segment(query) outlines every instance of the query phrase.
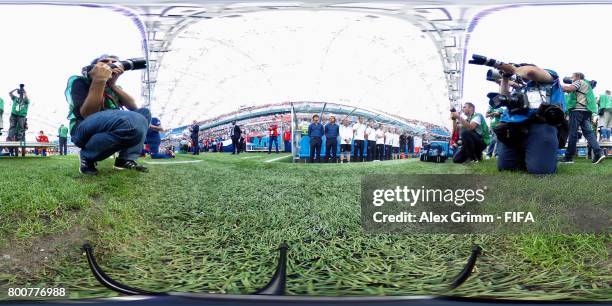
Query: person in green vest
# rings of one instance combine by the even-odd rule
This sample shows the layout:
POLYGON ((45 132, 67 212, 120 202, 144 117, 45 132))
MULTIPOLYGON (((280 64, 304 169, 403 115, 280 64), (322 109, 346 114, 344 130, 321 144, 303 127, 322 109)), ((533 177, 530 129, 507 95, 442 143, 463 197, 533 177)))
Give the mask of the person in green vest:
POLYGON ((114 162, 113 168, 117 170, 133 170, 141 172, 148 172, 148 168, 136 162, 142 150, 151 118, 151 114, 148 108, 138 106, 134 98, 130 95, 117 84, 118 78, 123 74, 124 70, 119 64, 120 60, 117 56, 104 54, 91 61, 91 70, 85 69, 81 71, 82 75, 71 76, 68 80, 65 95, 69 108, 69 128, 72 142, 80 149, 79 156, 80 163, 79 168, 80 173, 87 175, 97 175, 96 163, 106 159, 116 153, 120 153, 114 162))
POLYGON ((569 93, 567 103, 567 107, 569 114, 569 136, 566 153, 560 163, 573 163, 573 158, 576 153, 576 147, 578 131, 579 126, 593 152, 592 164, 599 164, 605 157, 598 143, 594 132, 592 128, 591 119, 593 114, 597 114, 597 108, 596 99, 589 81, 585 80, 584 74, 579 72, 572 73, 572 84, 568 85, 562 85, 563 91, 569 93))
POLYGON ((612 132, 612 95, 610 90, 606 90, 604 94, 600 95, 598 100, 599 108, 599 125, 601 128, 601 141, 610 141, 610 137, 612 132))
POLYGON ((68 127, 67 127, 63 124, 62 123, 58 130, 59 142, 59 151, 60 155, 67 155, 67 143, 68 127))
POLYGON ((4 105, 4 101, 0 96, 0 135, 2 135, 3 123, 3 119, 4 105))
POLYGON ((472 161, 482 161, 482 153, 489 143, 490 137, 490 133, 485 119, 483 115, 475 112, 475 105, 469 102, 465 102, 462 108, 462 111, 465 116, 465 118, 458 112, 451 112, 451 119, 457 119, 461 128, 460 136, 462 143, 453 156, 453 162, 458 163, 464 163, 472 161))
POLYGON ((486 114, 486 117, 490 118, 490 131, 491 138, 489 146, 487 150, 487 155, 489 159, 494 155, 498 155, 496 134, 492 132, 495 127, 498 123, 501 116, 503 112, 503 108, 495 108, 490 106, 486 114))
POLYGON ((27 119, 26 119, 30 102, 26 91, 22 85, 21 87, 13 90, 9 92, 12 102, 12 108, 10 118, 9 120, 10 124, 9 129, 9 133, 8 137, 13 141, 25 141, 25 132, 27 128, 27 119), (17 95, 14 93, 17 92, 17 95))

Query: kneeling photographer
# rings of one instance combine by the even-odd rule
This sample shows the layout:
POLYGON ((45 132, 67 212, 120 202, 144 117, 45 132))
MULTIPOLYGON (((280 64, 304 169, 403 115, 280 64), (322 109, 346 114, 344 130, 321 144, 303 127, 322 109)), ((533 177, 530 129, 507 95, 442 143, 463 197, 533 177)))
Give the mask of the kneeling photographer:
POLYGON ((457 111, 451 111, 451 118, 458 120, 461 130, 460 134, 461 146, 456 151, 453 157, 453 161, 456 163, 463 163, 473 161, 482 161, 482 153, 488 144, 489 140, 489 131, 485 119, 482 114, 475 112, 475 107, 473 103, 467 102, 462 106, 462 111, 466 118, 463 118, 457 111))
POLYGON ((109 157, 118 151, 120 156, 115 160, 114 168, 119 170, 131 169, 147 173, 147 168, 134 162, 139 156, 143 146, 151 118, 151 112, 145 108, 138 108, 133 98, 115 83, 125 70, 141 69, 146 68, 146 62, 142 60, 129 60, 121 62, 116 56, 108 55, 103 55, 93 60, 91 65, 83 68, 82 76, 73 76, 69 79, 65 94, 70 107, 69 117, 71 137, 76 146, 80 147, 80 172, 84 174, 93 175, 97 174, 96 163, 109 157))
MULTIPOLYGON (((497 164, 499 170, 525 170, 533 174, 551 174, 556 172, 557 166, 556 150, 564 146, 567 123, 564 117, 564 94, 557 74, 554 70, 543 69, 531 64, 522 64, 518 65, 504 63, 478 55, 473 55, 470 64, 485 65, 497 69, 501 75, 499 94, 490 95, 492 107, 506 107, 494 130, 499 146, 497 164)), ((497 72, 490 69, 487 80, 491 74, 497 72)))

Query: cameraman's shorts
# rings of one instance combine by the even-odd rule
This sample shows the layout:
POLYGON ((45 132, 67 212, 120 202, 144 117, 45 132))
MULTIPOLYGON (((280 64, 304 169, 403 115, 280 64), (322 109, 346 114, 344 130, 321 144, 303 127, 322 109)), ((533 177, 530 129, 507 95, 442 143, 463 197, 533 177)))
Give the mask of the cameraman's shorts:
POLYGON ((556 127, 543 123, 532 123, 528 128, 528 132, 526 137, 520 144, 515 147, 510 147, 498 141, 498 153, 497 166, 499 170, 526 170, 530 173, 535 174, 551 174, 556 172, 557 166, 557 154, 558 144, 556 127))

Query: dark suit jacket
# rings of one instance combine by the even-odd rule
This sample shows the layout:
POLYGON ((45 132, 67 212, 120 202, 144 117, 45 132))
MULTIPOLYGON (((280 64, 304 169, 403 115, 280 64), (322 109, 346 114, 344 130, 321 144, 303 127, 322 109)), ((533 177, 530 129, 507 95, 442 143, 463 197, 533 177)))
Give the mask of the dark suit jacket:
POLYGON ((197 138, 198 136, 199 130, 199 126, 200 125, 196 124, 192 126, 191 137, 192 138, 197 138))
POLYGON ((234 132, 232 136, 233 139, 237 139, 241 137, 242 132, 239 126, 237 125, 235 125, 234 128, 234 132))

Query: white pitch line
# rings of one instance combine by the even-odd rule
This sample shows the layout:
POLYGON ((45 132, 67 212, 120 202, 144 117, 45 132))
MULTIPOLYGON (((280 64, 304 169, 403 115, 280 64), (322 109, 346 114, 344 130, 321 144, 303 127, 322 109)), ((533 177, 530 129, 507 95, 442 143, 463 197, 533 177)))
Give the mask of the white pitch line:
POLYGON ((293 156, 291 155, 286 155, 284 156, 283 156, 269 160, 264 161, 268 163, 270 162, 272 162, 285 158, 293 156))
POLYGON ((144 161, 144 163, 151 164, 180 164, 195 163, 202 162, 202 160, 195 160, 193 161, 179 161, 161 162, 152 162, 144 161))
POLYGON ((264 157, 262 156, 247 156, 245 157, 241 157, 241 159, 258 158, 264 157))

